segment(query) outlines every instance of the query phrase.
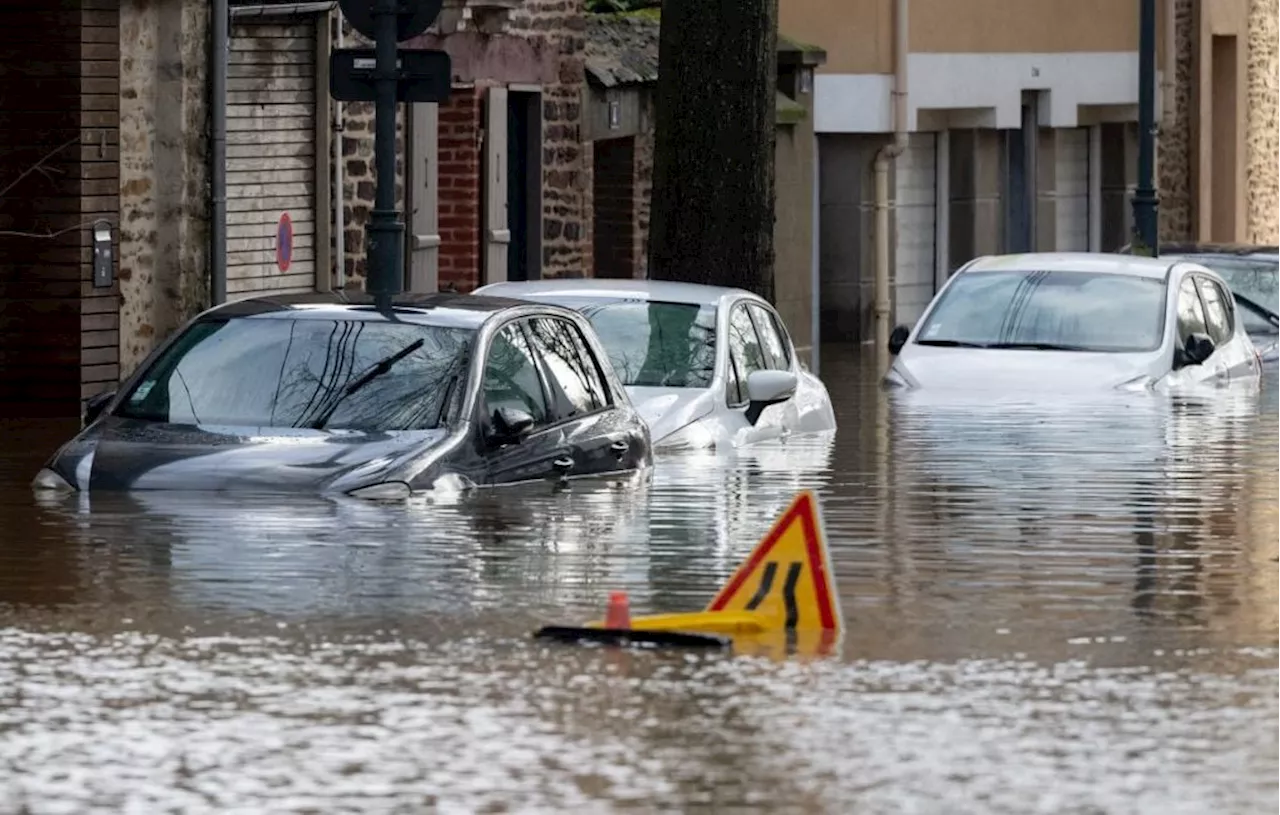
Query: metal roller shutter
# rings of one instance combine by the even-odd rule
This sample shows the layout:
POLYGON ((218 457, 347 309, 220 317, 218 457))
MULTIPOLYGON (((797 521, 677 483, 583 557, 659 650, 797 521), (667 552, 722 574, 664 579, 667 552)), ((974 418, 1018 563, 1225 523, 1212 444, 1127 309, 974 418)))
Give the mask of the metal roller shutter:
POLYGON ((307 292, 316 288, 316 124, 317 36, 315 15, 232 21, 227 86, 227 290, 229 299, 272 293, 307 292))
POLYGON ((1065 128, 1057 131, 1056 150, 1056 249, 1060 251, 1089 251, 1089 132, 1087 128, 1065 128))
POLYGON ((896 211, 897 221, 894 272, 895 323, 914 324, 934 295, 936 286, 935 268, 936 260, 936 136, 932 133, 912 133, 906 149, 896 160, 896 211))

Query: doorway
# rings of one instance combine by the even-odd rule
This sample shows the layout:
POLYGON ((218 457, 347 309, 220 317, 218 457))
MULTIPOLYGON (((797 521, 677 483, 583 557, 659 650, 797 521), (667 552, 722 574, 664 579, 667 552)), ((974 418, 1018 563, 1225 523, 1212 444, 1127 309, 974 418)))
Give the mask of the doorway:
POLYGON ((510 231, 510 243, 507 258, 507 281, 537 280, 541 277, 542 177, 542 138, 541 93, 535 90, 524 90, 511 87, 508 96, 507 125, 507 177, 508 227, 510 231))

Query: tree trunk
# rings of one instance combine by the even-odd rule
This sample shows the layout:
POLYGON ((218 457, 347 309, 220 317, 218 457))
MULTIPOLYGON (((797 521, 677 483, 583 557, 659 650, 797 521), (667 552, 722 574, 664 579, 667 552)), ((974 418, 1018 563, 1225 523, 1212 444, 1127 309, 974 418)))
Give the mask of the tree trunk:
POLYGON ((655 155, 649 245, 650 278, 741 287, 773 300, 777 34, 778 0, 669 0, 662 7, 655 123, 655 155))

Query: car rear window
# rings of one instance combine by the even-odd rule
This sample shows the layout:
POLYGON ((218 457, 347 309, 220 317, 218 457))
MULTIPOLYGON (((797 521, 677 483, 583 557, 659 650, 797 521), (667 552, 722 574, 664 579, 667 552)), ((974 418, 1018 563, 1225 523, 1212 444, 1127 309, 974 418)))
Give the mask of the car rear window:
POLYGON ((475 331, 468 329, 356 320, 261 318, 208 319, 193 324, 149 366, 124 399, 116 415, 166 423, 265 427, 316 427, 373 431, 437 428, 453 396, 466 386, 467 365, 475 331))
POLYGON ((1163 340, 1166 306, 1166 285, 1164 280, 1123 274, 1024 270, 995 270, 963 273, 951 283, 917 335, 919 343, 990 347, 1011 346, 1041 346, 1093 352, 1143 352, 1157 349, 1163 340))
POLYGON ((660 301, 583 298, 565 299, 560 303, 581 311, 592 324, 622 385, 643 387, 708 388, 714 376, 716 347, 716 310, 714 306, 660 301))

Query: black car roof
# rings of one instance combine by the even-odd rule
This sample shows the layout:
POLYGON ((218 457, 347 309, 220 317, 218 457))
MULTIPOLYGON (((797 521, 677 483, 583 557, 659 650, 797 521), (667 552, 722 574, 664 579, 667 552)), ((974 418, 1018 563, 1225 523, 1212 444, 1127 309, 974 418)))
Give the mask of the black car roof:
POLYGON ((515 308, 548 308, 548 306, 511 298, 452 293, 401 293, 391 297, 389 309, 379 309, 373 296, 357 289, 327 292, 267 295, 242 299, 220 305, 204 313, 203 317, 213 319, 286 317, 291 319, 306 318, 409 322, 418 324, 470 328, 478 328, 497 314, 515 308))

